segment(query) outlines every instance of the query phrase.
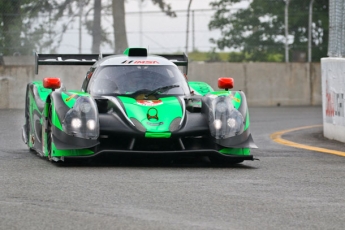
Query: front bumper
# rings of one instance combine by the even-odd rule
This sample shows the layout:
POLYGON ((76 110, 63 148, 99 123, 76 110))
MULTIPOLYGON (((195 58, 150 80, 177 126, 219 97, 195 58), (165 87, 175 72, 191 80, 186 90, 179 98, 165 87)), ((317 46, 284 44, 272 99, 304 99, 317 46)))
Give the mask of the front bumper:
POLYGON ((64 159, 83 159, 94 158, 100 156, 130 156, 137 157, 135 156, 154 157, 170 157, 174 158, 183 157, 200 157, 204 156, 213 157, 211 156, 232 160, 242 160, 240 161, 249 160, 255 160, 253 155, 233 155, 223 154, 218 151, 213 149, 193 150, 166 151, 148 151, 126 150, 111 150, 106 149, 95 152, 94 154, 86 156, 65 156, 64 159))

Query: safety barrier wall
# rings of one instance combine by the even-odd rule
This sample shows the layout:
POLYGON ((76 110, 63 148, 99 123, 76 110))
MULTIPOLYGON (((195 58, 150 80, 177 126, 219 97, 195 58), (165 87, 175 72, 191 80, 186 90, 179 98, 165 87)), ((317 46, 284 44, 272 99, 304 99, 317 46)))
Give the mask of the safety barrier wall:
POLYGON ((345 101, 344 95, 345 91, 345 58, 321 58, 322 82, 322 92, 323 122, 323 126, 324 136, 327 138, 337 140, 345 143, 345 109, 344 105, 345 101))
MULTIPOLYGON (((194 81, 204 81, 208 83, 216 90, 218 77, 233 77, 235 81, 235 90, 241 90, 245 92, 249 106, 300 106, 321 105, 322 100, 321 95, 321 74, 320 63, 247 63, 230 63, 224 62, 214 63, 190 62, 189 66, 188 79, 194 81)), ((45 77, 49 76, 54 77, 60 77, 67 89, 80 89, 81 84, 89 67, 85 66, 40 66, 38 75, 34 75, 33 57, 4 57, 5 65, 0 66, 0 108, 24 108, 25 92, 26 84, 34 80, 41 80, 45 77)))

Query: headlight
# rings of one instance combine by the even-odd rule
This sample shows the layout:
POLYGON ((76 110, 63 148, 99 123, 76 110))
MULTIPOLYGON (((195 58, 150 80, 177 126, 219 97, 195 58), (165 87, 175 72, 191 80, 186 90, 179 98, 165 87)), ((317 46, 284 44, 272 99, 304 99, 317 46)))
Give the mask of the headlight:
POLYGON ((81 119, 77 118, 73 118, 71 121, 71 126, 76 129, 78 129, 82 126, 82 122, 81 119))
POLYGON ((230 113, 230 118, 227 119, 227 124, 230 128, 230 131, 231 135, 237 135, 243 132, 244 124, 244 120, 242 114, 238 111, 234 109, 230 113))
POLYGON ((81 96, 76 101, 73 107, 66 114, 64 118, 62 123, 63 131, 69 135, 87 139, 97 139, 99 135, 99 126, 98 113, 97 106, 93 99, 89 97, 81 96))
POLYGON ((234 107, 231 96, 219 96, 215 98, 208 97, 205 103, 209 109, 208 111, 209 119, 209 126, 211 135, 217 139, 224 139, 239 135, 243 133, 244 127, 244 122, 243 115, 234 107))
POLYGON ((94 130, 96 126, 96 124, 94 120, 88 120, 87 123, 87 128, 90 130, 94 130))
POLYGON ((230 118, 227 120, 227 124, 230 128, 234 128, 236 125, 236 120, 232 118, 230 118))
POLYGON ((214 120, 213 124, 215 129, 217 130, 221 129, 222 125, 222 121, 218 119, 217 119, 215 120, 214 120))

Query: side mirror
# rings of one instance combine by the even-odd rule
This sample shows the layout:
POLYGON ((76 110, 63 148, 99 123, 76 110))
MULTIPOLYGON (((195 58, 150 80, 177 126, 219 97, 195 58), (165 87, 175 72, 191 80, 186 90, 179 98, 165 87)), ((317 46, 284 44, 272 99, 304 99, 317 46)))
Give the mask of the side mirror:
POLYGON ((54 90, 59 88, 61 87, 61 83, 60 78, 52 78, 48 77, 43 79, 43 84, 44 88, 52 89, 54 92, 54 90))
POLYGON ((234 86, 234 80, 233 78, 229 78, 223 77, 224 78, 219 78, 218 81, 218 88, 228 90, 228 89, 232 89, 234 86))

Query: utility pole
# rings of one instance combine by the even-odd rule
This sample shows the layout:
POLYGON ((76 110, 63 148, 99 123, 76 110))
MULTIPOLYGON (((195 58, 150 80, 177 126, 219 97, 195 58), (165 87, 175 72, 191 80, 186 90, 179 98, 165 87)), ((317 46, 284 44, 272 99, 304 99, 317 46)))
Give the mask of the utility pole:
POLYGON ((142 46, 143 37, 142 26, 143 28, 142 19, 142 10, 143 4, 142 0, 139 0, 139 37, 140 41, 139 42, 141 48, 142 46))
POLYGON ((189 2, 187 10, 187 23, 186 36, 186 40, 185 53, 188 54, 188 44, 189 40, 188 42, 189 36, 189 23, 190 9, 192 1, 193 0, 189 0, 189 2))
POLYGON ((309 6, 309 16, 308 33, 308 62, 310 63, 312 60, 312 20, 313 10, 313 6, 314 0, 311 0, 309 6))
POLYGON ((192 10, 192 50, 194 53, 195 49, 195 21, 194 10, 192 10))
POLYGON ((82 50, 82 23, 83 7, 83 0, 79 0, 78 4, 79 6, 79 54, 81 54, 82 50))
POLYGON ((291 0, 286 0, 285 11, 285 62, 288 63, 289 61, 289 55, 288 38, 288 11, 289 1, 291 0))

